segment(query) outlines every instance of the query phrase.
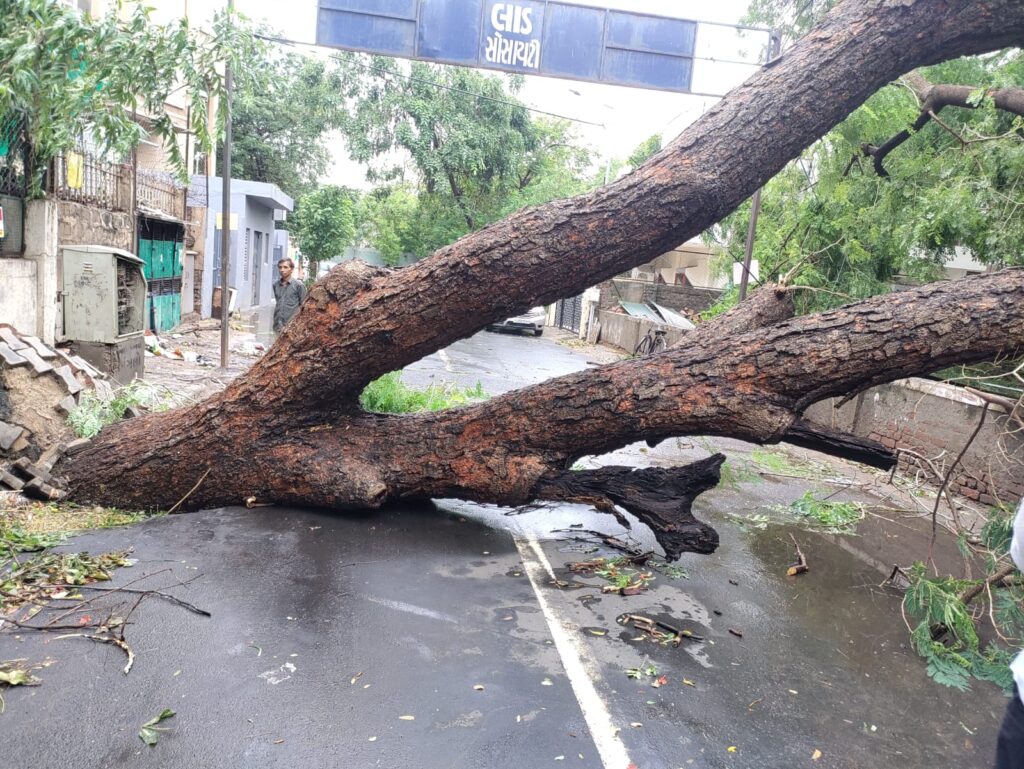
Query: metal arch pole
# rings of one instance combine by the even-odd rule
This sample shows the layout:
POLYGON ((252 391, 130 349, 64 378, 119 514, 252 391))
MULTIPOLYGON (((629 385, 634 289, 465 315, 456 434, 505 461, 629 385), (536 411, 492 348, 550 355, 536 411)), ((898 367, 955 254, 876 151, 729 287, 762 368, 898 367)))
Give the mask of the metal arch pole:
MULTIPOLYGON (((233 83, 230 59, 225 64, 225 126, 222 167, 221 258, 221 307, 220 368, 226 370, 229 365, 229 275, 231 232, 230 200, 232 133, 232 105, 233 83)), ((228 24, 234 8, 234 0, 227 0, 228 24)))
MULTIPOLYGON (((747 294, 757 222, 760 209, 762 188, 758 188, 752 197, 751 212, 745 244, 744 259, 739 289, 739 301, 743 301, 747 294)), ((766 54, 766 65, 770 63, 780 55, 781 43, 781 35, 777 32, 773 31, 770 36, 768 48, 766 54)))

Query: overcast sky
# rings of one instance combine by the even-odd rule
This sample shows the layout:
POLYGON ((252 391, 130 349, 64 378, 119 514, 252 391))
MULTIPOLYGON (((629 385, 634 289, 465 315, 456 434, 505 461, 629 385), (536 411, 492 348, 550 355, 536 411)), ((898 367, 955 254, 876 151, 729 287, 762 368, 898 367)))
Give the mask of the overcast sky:
MULTIPOLYGON (((715 97, 663 92, 527 75, 526 86, 518 97, 531 107, 599 125, 578 124, 580 138, 605 157, 625 158, 637 144, 654 133, 662 133, 666 142, 674 137, 716 101, 715 97)), ((704 23, 697 30, 697 61, 694 68, 693 90, 721 95, 754 72, 757 64, 740 65, 706 60, 711 58, 757 62, 766 41, 765 35, 753 31, 740 38, 733 29, 704 23)), ((561 0, 569 2, 727 24, 736 24, 745 13, 749 0, 718 0, 714 3, 695 0, 561 0)), ((287 38, 310 43, 315 40, 316 0, 235 0, 236 9, 254 19, 264 19, 287 38)), ((367 187, 362 169, 348 160, 343 141, 338 138, 329 143, 335 162, 324 181, 355 187, 367 187)), ((215 0, 188 0, 193 16, 225 5, 215 0)))

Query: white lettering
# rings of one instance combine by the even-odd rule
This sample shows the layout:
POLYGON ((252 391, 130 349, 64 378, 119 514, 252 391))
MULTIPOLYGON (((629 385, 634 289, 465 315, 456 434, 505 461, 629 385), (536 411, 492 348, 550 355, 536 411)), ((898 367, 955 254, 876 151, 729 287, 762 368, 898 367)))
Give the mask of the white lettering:
POLYGON ((496 32, 510 32, 514 34, 530 35, 533 30, 532 13, 533 9, 509 3, 497 3, 492 7, 491 16, 491 24, 496 32))
POLYGON ((540 44, 539 40, 522 41, 505 38, 499 31, 486 38, 485 57, 486 61, 493 64, 522 66, 533 69, 539 68, 540 50, 540 44))
POLYGON ((520 31, 519 29, 520 34, 527 35, 532 34, 533 26, 531 17, 533 8, 522 8, 522 25, 520 31))

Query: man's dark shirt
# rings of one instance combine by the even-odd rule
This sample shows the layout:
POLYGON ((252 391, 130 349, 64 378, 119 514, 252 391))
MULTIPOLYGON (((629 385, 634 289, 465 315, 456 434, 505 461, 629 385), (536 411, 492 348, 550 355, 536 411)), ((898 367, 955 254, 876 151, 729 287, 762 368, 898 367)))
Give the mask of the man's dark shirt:
POLYGON ((291 277, 287 283, 278 280, 273 283, 273 291, 276 303, 274 311, 273 328, 274 332, 280 332, 288 321, 297 311, 306 294, 305 285, 300 281, 291 277))

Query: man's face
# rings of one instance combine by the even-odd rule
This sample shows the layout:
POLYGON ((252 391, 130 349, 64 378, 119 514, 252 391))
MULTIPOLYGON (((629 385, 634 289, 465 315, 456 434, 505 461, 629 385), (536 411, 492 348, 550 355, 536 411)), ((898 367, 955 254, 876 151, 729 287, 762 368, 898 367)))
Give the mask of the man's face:
POLYGON ((285 262, 278 265, 279 272, 282 282, 285 282, 289 280, 293 270, 292 264, 285 262))

